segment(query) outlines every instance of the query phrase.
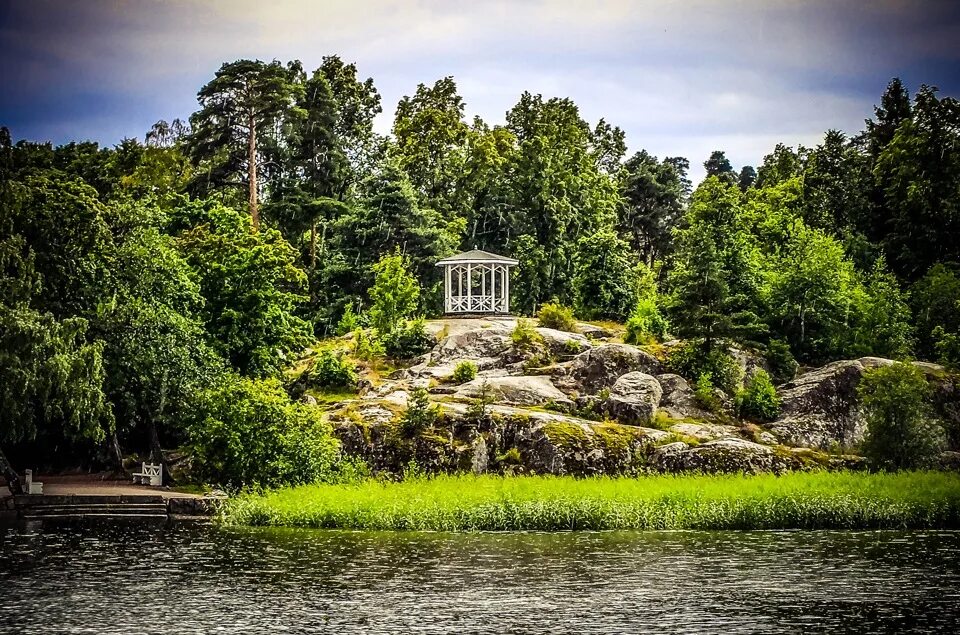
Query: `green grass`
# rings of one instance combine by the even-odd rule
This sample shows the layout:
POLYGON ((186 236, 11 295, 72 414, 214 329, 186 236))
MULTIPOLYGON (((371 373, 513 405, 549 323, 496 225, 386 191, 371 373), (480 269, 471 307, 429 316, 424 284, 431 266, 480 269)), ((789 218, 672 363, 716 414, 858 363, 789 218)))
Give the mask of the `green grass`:
POLYGON ((704 529, 807 529, 960 528, 960 475, 930 472, 879 474, 843 472, 814 472, 750 476, 651 476, 636 478, 507 477, 493 476, 442 476, 387 483, 371 480, 352 485, 309 485, 258 494, 245 494, 230 500, 221 511, 222 523, 378 530, 491 531, 503 530, 704 529))

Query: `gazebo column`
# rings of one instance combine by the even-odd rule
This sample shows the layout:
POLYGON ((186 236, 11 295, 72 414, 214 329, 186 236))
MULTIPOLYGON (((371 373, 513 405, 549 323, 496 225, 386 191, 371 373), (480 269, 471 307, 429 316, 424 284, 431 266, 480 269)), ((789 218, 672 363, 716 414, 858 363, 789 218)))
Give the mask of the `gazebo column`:
POLYGON ((509 267, 502 265, 503 283, 502 287, 503 297, 503 313, 510 313, 509 300, 509 267))

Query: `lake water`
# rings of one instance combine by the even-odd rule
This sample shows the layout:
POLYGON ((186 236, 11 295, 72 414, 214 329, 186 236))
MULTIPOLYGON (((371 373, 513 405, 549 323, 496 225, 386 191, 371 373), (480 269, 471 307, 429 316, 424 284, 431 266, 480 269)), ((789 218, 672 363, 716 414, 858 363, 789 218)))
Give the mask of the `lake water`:
POLYGON ((0 633, 556 633, 957 632, 960 615, 960 532, 648 532, 468 534, 386 533, 280 529, 219 529, 208 525, 148 526, 112 523, 95 526, 30 526, 0 529, 0 633))

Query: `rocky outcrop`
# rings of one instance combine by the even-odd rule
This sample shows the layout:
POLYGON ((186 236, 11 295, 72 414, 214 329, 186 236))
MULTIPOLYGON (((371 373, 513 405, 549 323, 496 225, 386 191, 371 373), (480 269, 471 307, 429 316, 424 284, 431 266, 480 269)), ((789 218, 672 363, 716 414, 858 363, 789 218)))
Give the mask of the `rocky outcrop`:
POLYGON ((545 346, 553 357, 557 357, 572 356, 593 347, 591 343, 584 335, 548 328, 540 327, 535 330, 541 337, 545 346))
POLYGON ((573 408, 573 402, 553 384, 549 376, 537 375, 528 376, 479 377, 460 386, 453 396, 464 398, 477 398, 485 385, 497 401, 510 404, 526 406, 537 406, 552 405, 565 409, 573 408))
POLYGON ((774 448, 742 439, 732 438, 725 438, 692 446, 681 443, 672 443, 657 449, 651 457, 651 465, 657 470, 670 473, 693 472, 724 473, 742 473, 781 472, 802 467, 802 461, 788 453, 780 453, 774 448))
POLYGON ((866 422, 860 407, 856 389, 866 369, 875 365, 874 358, 867 358, 867 366, 860 360, 846 360, 835 362, 803 374, 779 388, 778 393, 781 400, 781 415, 768 427, 778 438, 791 445, 823 449, 842 448, 853 448, 863 440, 866 428, 866 422))
POLYGON ((623 344, 610 343, 594 347, 576 356, 572 362, 562 387, 585 394, 595 394, 605 388, 610 388, 621 376, 634 371, 639 371, 653 375, 662 371, 661 363, 652 355, 635 347, 623 344))
POLYGON ((660 385, 655 377, 638 371, 624 374, 618 378, 610 389, 609 395, 605 402, 604 407, 608 414, 622 423, 631 424, 646 424, 651 420, 661 400, 662 390, 660 385))
POLYGON ((485 471, 583 475, 632 473, 642 468, 657 443, 668 437, 668 433, 652 429, 607 423, 598 423, 551 413, 539 413, 532 417, 515 409, 496 407, 491 409, 493 414, 475 421, 445 403, 443 416, 435 427, 406 437, 396 421, 367 421, 356 414, 335 418, 334 430, 347 454, 363 458, 376 470, 399 472, 413 460, 427 472, 485 471))
POLYGON ((505 327, 499 326, 492 326, 488 328, 479 328, 462 332, 443 338, 433 350, 430 361, 435 364, 443 364, 456 360, 469 359, 473 360, 498 358, 512 347, 511 330, 505 327))
POLYGON ((679 375, 667 373, 656 376, 662 388, 662 396, 658 410, 663 412, 672 419, 710 419, 713 415, 699 406, 695 398, 693 390, 687 381, 679 375))

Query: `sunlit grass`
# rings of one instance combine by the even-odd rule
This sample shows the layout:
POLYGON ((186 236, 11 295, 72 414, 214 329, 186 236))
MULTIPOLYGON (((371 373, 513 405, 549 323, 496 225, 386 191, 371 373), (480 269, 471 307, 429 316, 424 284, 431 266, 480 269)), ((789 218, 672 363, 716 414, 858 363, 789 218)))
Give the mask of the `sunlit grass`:
POLYGON ((229 524, 276 525, 326 528, 457 531, 615 529, 777 529, 960 528, 960 475, 930 472, 886 474, 816 472, 750 476, 652 476, 636 478, 507 477, 462 475, 424 478, 388 483, 371 480, 352 485, 312 485, 278 490, 261 495, 247 494, 228 501, 220 518, 229 524))

